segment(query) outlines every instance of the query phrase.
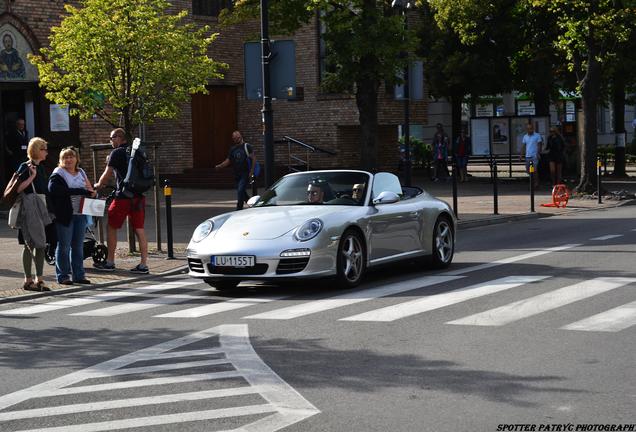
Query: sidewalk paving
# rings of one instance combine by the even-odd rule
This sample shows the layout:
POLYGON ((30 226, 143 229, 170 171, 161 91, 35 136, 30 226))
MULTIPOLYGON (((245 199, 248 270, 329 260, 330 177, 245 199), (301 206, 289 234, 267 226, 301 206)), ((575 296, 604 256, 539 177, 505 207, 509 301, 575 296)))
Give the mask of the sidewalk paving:
MULTIPOLYGON (((160 275, 175 274, 186 270, 185 248, 195 227, 205 219, 235 209, 235 190, 187 189, 174 188, 172 200, 174 250, 175 259, 167 260, 166 246, 165 203, 161 196, 160 211, 162 248, 158 250, 156 245, 155 210, 152 197, 147 198, 146 221, 146 230, 149 241, 150 254, 148 264, 151 274, 141 275, 130 273, 129 269, 133 268, 139 261, 138 255, 129 254, 124 229, 120 230, 116 262, 117 270, 113 272, 103 272, 93 269, 91 258, 85 259, 86 275, 93 283, 87 286, 64 286, 54 283, 54 268, 45 263, 44 278, 53 291, 42 293, 21 290, 23 279, 21 259, 22 248, 17 242, 17 232, 8 228, 5 215, 0 221, 0 303, 37 297, 63 292, 71 292, 152 278, 160 275)), ((530 212, 530 198, 528 180, 521 178, 502 178, 498 185, 498 215, 493 215, 493 187, 486 177, 474 176, 465 183, 458 184, 457 209, 460 229, 481 226, 496 223, 513 222, 520 219, 559 215, 588 209, 609 208, 631 203, 636 200, 620 200, 604 198, 602 204, 598 204, 596 198, 571 198, 566 208, 544 207, 540 204, 551 202, 551 188, 543 185, 538 188, 535 197, 535 213, 530 212)), ((414 177, 413 184, 446 201, 452 206, 452 183, 443 181, 434 183, 427 179, 414 177)), ((633 196, 636 192, 636 177, 625 180, 603 182, 607 191, 626 191, 633 196)))

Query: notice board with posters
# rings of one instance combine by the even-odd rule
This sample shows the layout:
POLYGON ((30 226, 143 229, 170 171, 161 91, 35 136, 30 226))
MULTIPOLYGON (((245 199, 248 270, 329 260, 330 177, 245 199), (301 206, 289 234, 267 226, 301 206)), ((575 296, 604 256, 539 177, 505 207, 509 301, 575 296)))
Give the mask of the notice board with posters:
POLYGON ((471 121, 471 133, 472 155, 490 155, 490 118, 473 118, 471 121))

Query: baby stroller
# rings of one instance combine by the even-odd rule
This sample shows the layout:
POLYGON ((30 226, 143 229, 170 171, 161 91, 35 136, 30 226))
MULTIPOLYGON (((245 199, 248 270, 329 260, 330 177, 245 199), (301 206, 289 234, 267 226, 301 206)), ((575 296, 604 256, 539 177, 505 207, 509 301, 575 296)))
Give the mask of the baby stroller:
MULTIPOLYGON (((98 244, 96 237, 91 225, 87 225, 83 246, 83 254, 85 259, 91 257, 92 257, 94 264, 102 264, 106 263, 108 250, 106 245, 102 244, 98 244)), ((50 235, 47 229, 47 242, 45 258, 47 263, 50 265, 55 265, 55 251, 57 244, 57 242, 53 235, 50 235)), ((52 223, 53 229, 54 232, 54 227, 52 223)))

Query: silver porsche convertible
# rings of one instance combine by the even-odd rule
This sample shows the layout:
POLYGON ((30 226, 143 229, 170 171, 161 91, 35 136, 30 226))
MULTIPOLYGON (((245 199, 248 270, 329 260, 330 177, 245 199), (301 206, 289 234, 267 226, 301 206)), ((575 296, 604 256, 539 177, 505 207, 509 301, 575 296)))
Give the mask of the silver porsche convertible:
POLYGON ((196 228, 187 249, 189 276, 200 278, 220 290, 232 289, 243 280, 274 280, 333 277, 340 286, 351 287, 359 284, 368 268, 404 259, 420 259, 436 269, 449 266, 453 258, 455 246, 456 220, 448 204, 431 196, 419 188, 401 186, 397 176, 384 172, 373 174, 364 171, 344 170, 298 172, 284 176, 262 195, 249 199, 247 209, 224 214, 206 220, 196 228))

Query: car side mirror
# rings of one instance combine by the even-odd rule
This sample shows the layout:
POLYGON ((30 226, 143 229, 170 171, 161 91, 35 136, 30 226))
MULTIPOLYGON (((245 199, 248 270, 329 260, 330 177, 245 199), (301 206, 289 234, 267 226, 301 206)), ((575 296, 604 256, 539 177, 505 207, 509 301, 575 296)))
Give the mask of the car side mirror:
POLYGON ((260 196, 258 195, 256 195, 252 197, 246 203, 248 208, 249 208, 253 207, 260 198, 260 196))
POLYGON ((373 203, 374 205, 383 204, 389 204, 394 203, 399 201, 400 199, 399 195, 394 192, 388 191, 382 191, 374 200, 373 198, 373 203))

